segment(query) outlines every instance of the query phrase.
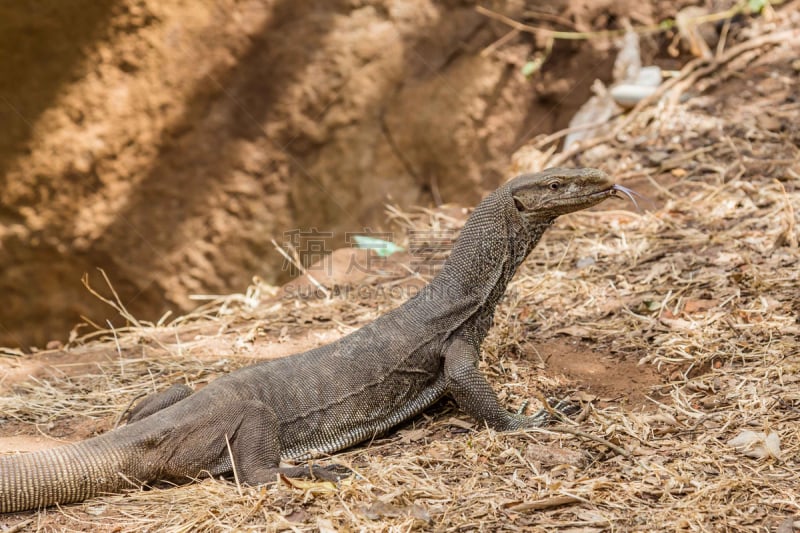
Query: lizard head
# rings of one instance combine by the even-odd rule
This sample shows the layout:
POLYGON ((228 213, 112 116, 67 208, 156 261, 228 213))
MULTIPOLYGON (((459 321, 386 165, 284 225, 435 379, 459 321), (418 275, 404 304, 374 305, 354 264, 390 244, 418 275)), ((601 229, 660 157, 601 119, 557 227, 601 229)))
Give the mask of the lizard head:
POLYGON ((589 168, 572 169, 552 168, 539 173, 523 174, 507 183, 516 208, 526 221, 551 221, 561 215, 593 206, 621 191, 627 195, 627 190, 612 183, 607 175, 600 170, 589 168))

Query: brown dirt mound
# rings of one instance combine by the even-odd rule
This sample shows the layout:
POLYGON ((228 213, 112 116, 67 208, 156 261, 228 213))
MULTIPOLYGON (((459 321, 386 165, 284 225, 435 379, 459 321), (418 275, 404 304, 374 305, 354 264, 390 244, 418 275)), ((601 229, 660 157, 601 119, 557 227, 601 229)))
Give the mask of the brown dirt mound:
MULTIPOLYGON (((42 346, 54 339, 64 340, 82 315, 100 321, 106 310, 79 285, 82 274, 104 268, 132 313, 155 320, 168 310, 187 312, 195 306, 188 295, 241 291, 254 273, 273 283, 289 279, 269 241, 297 228, 332 232, 327 250, 344 245, 347 233, 383 227, 386 201, 405 207, 453 202, 470 205, 505 178, 509 153, 532 136, 566 126, 575 109, 586 100, 592 80, 610 76, 613 53, 607 41, 557 42, 539 76, 528 79, 520 72, 524 64, 542 52, 543 44, 530 35, 508 35, 508 27, 474 11, 474 2, 436 2, 425 0, 314 3, 211 0, 166 3, 155 0, 42 1, 30 6, 11 3, 0 9, 0 167, 0 290, 5 296, 0 313, 0 346, 42 346), (503 37, 502 47, 488 48, 503 37)), ((639 23, 652 22, 678 8, 671 2, 561 2, 537 6, 500 1, 492 8, 564 29, 603 29, 626 15, 639 23)), ((652 56, 654 40, 644 48, 652 56)))

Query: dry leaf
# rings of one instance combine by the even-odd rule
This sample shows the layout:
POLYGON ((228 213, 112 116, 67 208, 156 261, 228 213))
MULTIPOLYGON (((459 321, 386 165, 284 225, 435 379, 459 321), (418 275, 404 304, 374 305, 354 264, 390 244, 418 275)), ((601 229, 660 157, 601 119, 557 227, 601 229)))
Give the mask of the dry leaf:
POLYGON ((412 429, 408 430, 403 430, 397 432, 400 437, 400 441, 406 444, 418 441, 422 439, 428 432, 424 429, 412 429))
POLYGON ((681 331, 692 331, 696 329, 698 325, 693 322, 682 319, 661 317, 659 321, 671 328, 671 329, 681 331))
POLYGON ((337 531, 333 524, 331 520, 326 518, 317 518, 317 525, 319 529, 319 533, 337 533, 337 531))
POLYGON ((549 509, 582 501, 572 496, 560 495, 531 502, 524 502, 512 505, 508 507, 509 510, 519 512, 549 509))
POLYGON ((466 421, 453 417, 452 417, 447 420, 447 424, 458 427, 464 429, 473 429, 474 425, 473 423, 466 421))
POLYGON ((785 519, 780 523, 775 531, 778 533, 793 533, 794 529, 794 518, 790 516, 785 519))
POLYGON ((684 303, 683 312, 690 314, 695 313, 706 311, 716 306, 718 302, 717 300, 709 299, 687 299, 684 303))

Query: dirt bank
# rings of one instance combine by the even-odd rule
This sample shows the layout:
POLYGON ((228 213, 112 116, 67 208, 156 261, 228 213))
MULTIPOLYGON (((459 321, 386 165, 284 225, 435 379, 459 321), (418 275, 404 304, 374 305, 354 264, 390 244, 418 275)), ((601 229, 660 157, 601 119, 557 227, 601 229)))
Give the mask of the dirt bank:
MULTIPOLYGON (((185 311, 194 305, 188 295, 243 290, 254 273, 270 281, 284 280, 283 261, 269 241, 297 228, 334 232, 329 247, 344 244, 344 232, 382 227, 387 200, 403 206, 453 202, 468 205, 506 176, 509 153, 529 137, 565 126, 576 108, 586 100, 592 80, 610 76, 610 41, 587 43, 557 42, 542 72, 526 79, 520 68, 542 51, 543 44, 526 34, 508 36, 509 27, 475 12, 474 3, 394 0, 316 2, 220 0, 160 2, 154 0, 46 1, 0 7, 0 199, 0 345, 29 346, 63 338, 82 315, 103 323, 108 309, 88 294, 79 281, 83 274, 103 267, 132 313, 155 321, 168 309, 185 311), (486 49, 504 36, 503 47, 486 49)), ((643 23, 674 13, 674 5, 636 2, 563 2, 538 5, 499 1, 490 6, 496 11, 555 28, 583 30, 616 26, 623 15, 643 23)))

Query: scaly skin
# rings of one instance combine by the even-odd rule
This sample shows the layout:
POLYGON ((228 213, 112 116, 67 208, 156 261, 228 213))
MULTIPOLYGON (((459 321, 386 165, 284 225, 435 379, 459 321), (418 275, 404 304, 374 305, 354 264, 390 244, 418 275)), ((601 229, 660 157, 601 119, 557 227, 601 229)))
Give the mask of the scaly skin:
POLYGON ((96 438, 50 450, 0 458, 0 512, 11 512, 79 501, 104 493, 116 492, 156 480, 188 481, 201 475, 230 475, 234 463, 239 481, 253 485, 274 481, 277 472, 290 476, 312 475, 337 480, 337 472, 327 467, 278 467, 281 459, 304 459, 340 450, 384 432, 425 409, 448 393, 468 415, 499 431, 536 425, 540 419, 511 413, 502 407, 485 377, 477 369, 480 346, 491 325, 496 307, 515 271, 558 215, 587 208, 615 195, 617 189, 602 172, 592 169, 551 169, 541 173, 518 176, 486 197, 470 216, 446 264, 431 283, 403 305, 338 341, 303 353, 246 367, 220 378, 193 395, 187 387, 175 387, 146 399, 135 409, 127 425, 96 438))

